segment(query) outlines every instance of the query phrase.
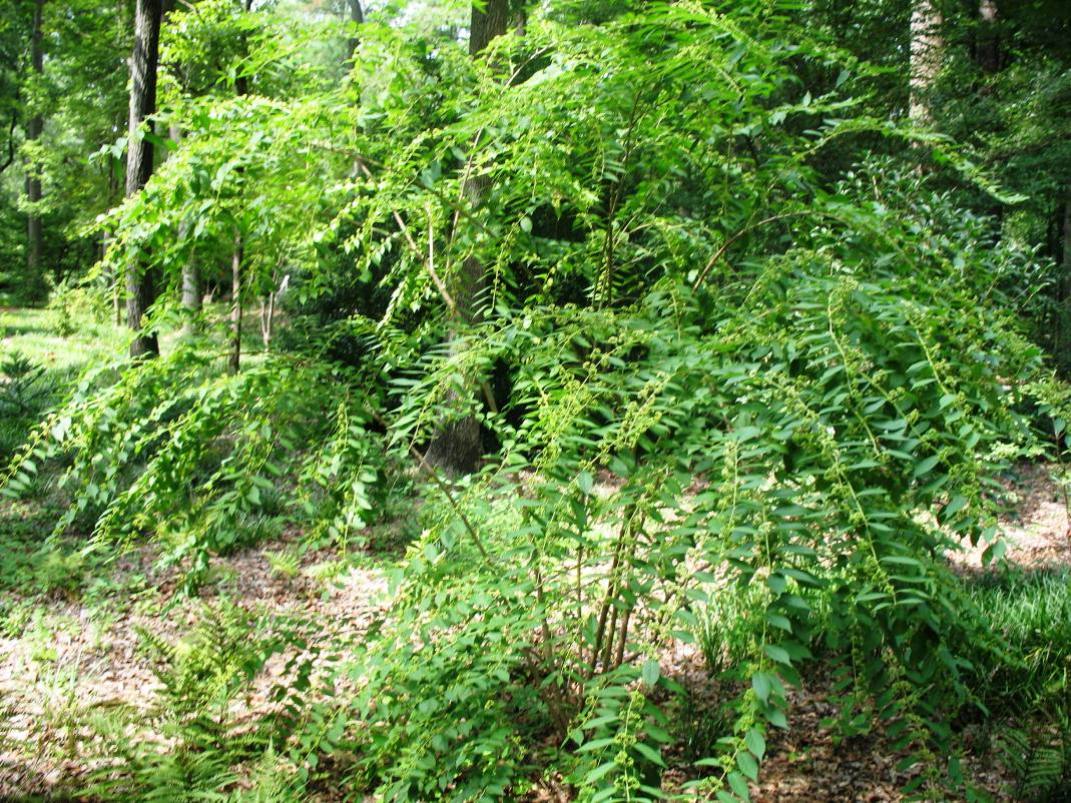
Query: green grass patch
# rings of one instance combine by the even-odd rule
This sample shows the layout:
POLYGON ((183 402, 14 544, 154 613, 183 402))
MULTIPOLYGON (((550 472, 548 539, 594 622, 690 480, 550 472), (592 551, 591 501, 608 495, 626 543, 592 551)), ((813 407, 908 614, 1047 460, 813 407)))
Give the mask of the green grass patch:
POLYGON ((967 581, 968 594, 994 632, 1008 644, 1008 654, 1001 659, 971 645, 965 645, 966 657, 974 664, 968 672, 968 682, 980 700, 995 713, 1017 714, 1034 710, 1071 709, 1071 571, 1062 567, 1053 570, 1011 571, 997 575, 984 575, 967 581))
POLYGON ((86 366, 110 358, 124 345, 125 333, 113 324, 101 321, 88 312, 50 309, 8 309, 0 311, 0 464, 6 463, 22 444, 46 411, 62 399, 73 381, 86 366))
POLYGON ((0 309, 0 357, 19 352, 34 363, 49 371, 69 374, 77 371, 92 361, 112 356, 126 342, 126 331, 110 322, 100 321, 88 313, 71 313, 63 315, 52 309, 28 308, 0 309))

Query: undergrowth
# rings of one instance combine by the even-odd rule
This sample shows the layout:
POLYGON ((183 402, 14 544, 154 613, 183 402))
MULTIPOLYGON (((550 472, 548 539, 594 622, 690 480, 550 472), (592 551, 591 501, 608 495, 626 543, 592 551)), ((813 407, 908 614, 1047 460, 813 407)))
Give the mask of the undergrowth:
POLYGON ((302 714, 316 649, 310 651, 300 623, 257 615, 223 598, 216 604, 202 606, 194 628, 174 642, 142 629, 142 648, 152 662, 160 686, 146 712, 134 708, 100 712, 88 719, 96 740, 104 748, 82 792, 104 799, 199 800, 215 798, 254 801, 294 800, 301 787, 293 767, 283 761, 274 745, 285 743, 302 714), (268 695, 275 703, 270 716, 242 714, 253 695, 268 695), (276 655, 283 663, 280 681, 269 687, 263 683, 264 666, 276 655))
MULTIPOLYGON (((1015 569, 966 578, 966 591, 993 632, 1001 637, 1005 649, 997 656, 984 653, 971 644, 963 645, 962 653, 968 661, 964 679, 987 716, 982 726, 990 747, 1014 778, 1010 791, 1016 800, 1057 801, 1066 799, 1071 790, 1071 694, 1068 681, 1071 674, 1071 580, 1066 567, 1029 569, 1015 569)), ((969 712, 974 720, 979 718, 978 712, 969 712)))
MULTIPOLYGON (((457 82, 431 81, 423 48, 400 47, 396 30, 369 27, 352 81, 321 104, 223 104, 188 151, 167 160, 143 193, 115 212, 113 256, 151 254, 172 277, 188 243, 168 249, 193 188, 208 175, 251 177, 259 144, 293 189, 318 187, 328 156, 286 161, 298 131, 344 121, 354 153, 323 198, 345 199, 311 235, 305 216, 263 236, 300 256, 305 302, 328 290, 315 253, 330 245, 353 255, 350 271, 372 299, 235 374, 221 374, 217 355, 190 339, 158 359, 101 366, 43 421, 3 475, 4 493, 19 498, 48 476, 70 500, 54 533, 84 527, 97 545, 154 538, 195 591, 215 556, 300 525, 313 543, 367 544, 375 523, 401 516, 413 538, 393 575, 393 604, 338 670, 353 693, 309 704, 283 732, 239 734, 225 712, 274 647, 238 612, 211 614, 208 634, 188 647, 158 643, 165 694, 156 728, 176 741, 172 751, 108 731, 109 754, 134 769, 101 776, 111 795, 154 795, 164 786, 229 789, 235 762, 288 763, 302 781, 328 762, 351 790, 396 800, 520 798, 540 787, 563 786, 580 800, 653 800, 672 794, 740 801, 759 778, 771 728, 788 728, 789 692, 819 654, 832 666, 843 734, 880 727, 916 772, 905 792, 927 800, 974 793, 959 771, 954 722, 981 703, 973 679, 1033 643, 989 624, 998 613, 967 593, 944 557, 961 542, 986 545, 986 560, 999 558, 996 517, 1001 471, 1052 446, 1040 425, 1067 421, 1067 393, 1027 338, 1002 285, 1029 257, 1011 243, 993 244, 986 220, 962 213, 925 170, 875 157, 834 178, 813 168, 814 154, 849 141, 912 142, 955 175, 999 195, 948 143, 908 127, 865 117, 843 93, 872 73, 839 52, 804 37, 769 4, 733 4, 723 13, 699 2, 656 3, 598 29, 539 12, 477 63, 447 52, 439 66, 457 82), (727 680, 715 731, 693 746, 683 779, 665 772, 675 732, 670 717, 691 695, 662 659, 669 647, 697 639, 713 669, 727 680), (487 453, 477 473, 447 478, 422 458, 425 446, 466 420, 480 430, 487 453), (211 164, 220 137, 242 137, 243 110, 270 132, 243 144, 241 170, 211 164), (493 202, 467 209, 470 173, 486 172, 493 202), (801 89, 800 64, 832 73, 824 95, 801 89), (480 314, 462 315, 451 294, 468 286, 480 314), (485 285, 464 284, 473 261, 484 265, 485 285), (445 117, 429 132, 428 108, 445 117)), ((985 675, 998 699, 1004 679, 985 675)))
POLYGON ((968 585, 969 595, 991 627, 1005 642, 1009 660, 993 665, 969 645, 964 645, 964 657, 971 661, 972 667, 967 671, 969 684, 992 712, 1001 715, 1017 715, 1031 711, 1071 711, 1071 577, 1065 569, 1013 570, 972 580, 968 585))

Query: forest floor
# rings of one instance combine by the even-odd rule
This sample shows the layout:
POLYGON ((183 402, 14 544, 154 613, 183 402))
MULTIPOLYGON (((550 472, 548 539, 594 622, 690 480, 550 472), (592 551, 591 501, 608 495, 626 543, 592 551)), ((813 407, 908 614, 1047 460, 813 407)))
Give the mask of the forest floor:
MULTIPOLYGON (((882 734, 876 732, 848 743, 837 743, 829 729, 822 727, 821 720, 836 714, 828 702, 828 689, 819 684, 811 688, 804 676, 804 687, 791 692, 790 728, 781 739, 771 741, 771 757, 763 763, 762 783, 753 799, 767 803, 786 801, 898 801, 904 798, 900 788, 909 776, 895 768, 903 756, 889 750, 882 734)), ((1002 519, 1002 534, 1007 546, 1006 558, 1008 565, 1026 570, 1058 570, 1071 566, 1071 528, 1062 488, 1053 480, 1052 467, 1044 465, 1022 465, 1008 484, 1017 502, 1016 508, 1002 519)), ((1009 790, 1010 774, 990 748, 965 757, 970 778, 997 800, 1016 800, 1009 790)), ((983 568, 982 555, 985 545, 965 546, 962 552, 951 555, 954 565, 963 573, 977 574, 999 570, 983 568)))
MULTIPOLYGON (((298 534, 291 531, 278 540, 214 560, 208 579, 197 596, 181 595, 175 572, 155 568, 157 554, 147 547, 130 552, 103 572, 88 565, 64 563, 53 567, 48 589, 41 588, 41 565, 24 588, 8 591, 0 608, 0 705, 7 709, 6 733, 0 732, 0 799, 19 799, 76 789, 88 766, 91 741, 85 726, 92 712, 120 707, 141 712, 148 723, 160 688, 151 651, 144 649, 145 630, 170 643, 179 639, 213 600, 230 599, 259 614, 313 624, 318 639, 336 653, 359 641, 367 626, 389 606, 386 574, 398 555, 341 554, 336 550, 298 550, 298 534)), ((877 732, 839 743, 821 721, 834 714, 827 678, 819 673, 791 692, 791 730, 772 735, 759 786, 753 789, 756 801, 899 801, 906 776, 895 768, 900 758, 877 732)), ((1011 485, 1019 500, 1017 513, 1003 521, 1010 563, 1025 567, 1071 566, 1067 510, 1046 466, 1023 466, 1011 485)), ((49 513, 6 503, 0 509, 0 530, 16 540, 37 537, 47 528, 49 513)), ((680 645, 664 657, 664 670, 696 689, 703 688, 706 672, 697 649, 680 645)), ((969 756, 968 766, 975 780, 998 799, 1009 799, 1001 766, 987 754, 969 756)), ((251 718, 270 710, 269 687, 283 667, 270 663, 256 692, 240 702, 251 718)), ((965 572, 981 571, 979 550, 969 550, 956 558, 965 572)), ((1 557, 9 575, 20 558, 10 551, 1 557)))

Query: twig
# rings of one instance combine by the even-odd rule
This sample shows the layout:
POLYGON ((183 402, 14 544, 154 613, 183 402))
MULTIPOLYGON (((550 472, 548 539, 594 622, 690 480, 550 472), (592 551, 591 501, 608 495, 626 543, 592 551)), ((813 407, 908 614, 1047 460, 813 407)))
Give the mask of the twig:
POLYGON ((703 269, 693 284, 693 291, 698 289, 707 277, 714 266, 731 246, 742 237, 760 227, 780 220, 807 215, 814 214, 814 210, 800 210, 793 212, 783 213, 769 217, 747 226, 730 236, 714 254, 703 269))

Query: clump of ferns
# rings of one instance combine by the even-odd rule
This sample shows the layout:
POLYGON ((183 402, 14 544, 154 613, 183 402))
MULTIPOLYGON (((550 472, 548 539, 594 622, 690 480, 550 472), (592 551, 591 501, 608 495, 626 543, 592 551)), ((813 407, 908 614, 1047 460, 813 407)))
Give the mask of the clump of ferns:
MULTIPOLYGON (((940 781, 935 745, 948 744, 948 734, 933 723, 964 694, 952 645, 960 628, 974 634, 978 622, 945 617, 958 607, 950 575, 938 563, 948 539, 938 528, 919 525, 914 511, 937 506, 939 525, 976 540, 992 526, 980 489, 996 463, 984 450, 1020 433, 1017 419, 986 418, 984 405, 962 391, 962 369, 933 358, 929 326, 897 302, 888 287, 798 273, 775 270, 755 299, 766 316, 730 316, 710 341, 686 320, 675 337, 655 334, 636 313, 604 314, 616 327, 605 333, 588 317, 585 350, 576 352, 575 329, 527 335, 533 324, 520 315, 493 338, 527 344, 517 387, 530 383, 530 413, 521 427, 507 432, 505 456, 425 519, 429 529, 411 550, 398 618, 383 629, 392 650, 417 631, 422 661, 469 661, 453 653, 456 637, 474 626, 502 652, 504 674, 483 679, 507 699, 534 687, 558 732, 608 678, 639 672, 638 659, 695 630, 697 609, 715 589, 724 568, 738 588, 762 587, 765 601, 740 671, 748 684, 733 706, 739 720, 712 757, 713 781, 736 791, 756 773, 765 726, 786 727, 787 686, 798 682, 814 641, 811 602, 837 574, 845 579, 822 604, 822 621, 843 620, 852 639, 849 684, 866 717, 894 725, 898 743, 931 768, 920 779, 932 791, 940 781), (901 350, 878 348, 877 325, 896 334, 901 350), (618 479, 607 495, 593 481, 605 469, 618 479), (711 481, 686 494, 697 472, 711 481)), ((375 651, 391 678, 408 677, 412 705, 446 681, 433 670, 414 673, 375 651)), ((373 745, 370 754, 384 757, 382 771, 428 782, 419 757, 395 766, 373 745)), ((574 778, 582 784, 627 771, 630 747, 615 770, 604 760, 574 778)), ((571 753, 596 753, 612 742, 584 750, 592 730, 571 753)), ((667 315, 665 297, 651 301, 651 315, 667 315)), ((509 722, 491 716, 488 734, 509 722)), ((523 717, 508 728, 533 728, 523 717)), ((475 784, 473 764, 462 771, 475 784)))
POLYGON ((121 799, 125 794, 149 797, 182 789, 193 795, 219 793, 239 780, 234 768, 260 758, 274 746, 284 746, 301 719, 298 713, 309 685, 311 655, 301 653, 307 648, 302 623, 258 614, 222 598, 217 603, 200 605, 196 623, 186 635, 172 641, 146 628, 139 628, 140 650, 148 656, 159 685, 148 714, 155 736, 147 740, 141 730, 146 715, 122 710, 96 717, 95 724, 102 741, 100 765, 91 773, 89 790, 108 799, 121 799), (239 717, 240 696, 248 707, 254 682, 274 655, 291 654, 284 667, 286 680, 267 693, 282 707, 260 718, 239 717))

